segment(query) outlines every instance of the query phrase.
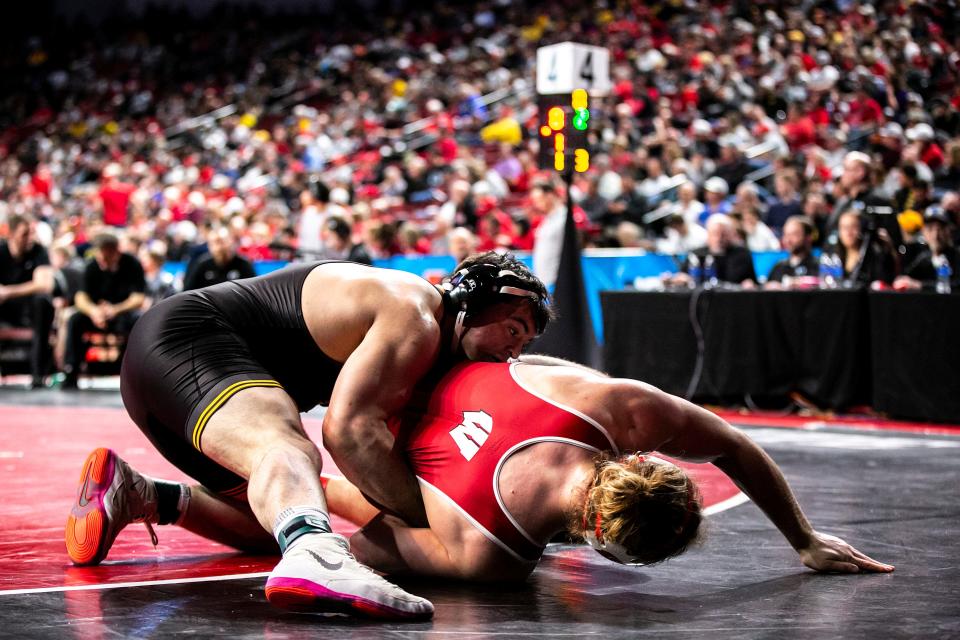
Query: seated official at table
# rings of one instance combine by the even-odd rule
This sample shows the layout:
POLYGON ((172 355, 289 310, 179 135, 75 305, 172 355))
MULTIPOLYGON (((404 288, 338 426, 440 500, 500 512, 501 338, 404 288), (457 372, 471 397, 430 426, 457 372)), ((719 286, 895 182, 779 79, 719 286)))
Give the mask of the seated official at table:
POLYGON ((946 259, 950 266, 951 275, 950 279, 952 288, 960 287, 960 252, 953 244, 951 220, 940 206, 931 206, 926 210, 921 233, 927 246, 904 268, 904 274, 894 280, 894 289, 902 290, 934 289, 938 278, 935 260, 946 259))
POLYGON ((858 209, 849 209, 840 215, 838 226, 838 243, 835 248, 835 253, 840 256, 843 267, 843 281, 847 284, 869 285, 877 281, 890 285, 897 274, 897 259, 891 238, 885 229, 881 228, 876 230, 871 241, 867 241, 868 220, 858 209))
POLYGON ((768 289, 775 289, 787 287, 793 278, 812 276, 819 276, 819 264, 817 259, 812 253, 815 226, 812 221, 804 216, 790 216, 784 224, 781 241, 784 249, 789 252, 788 257, 779 261, 774 265, 769 273, 767 281, 764 286, 768 289))
POLYGON ((688 255, 681 268, 681 272, 663 277, 666 285, 685 286, 700 284, 710 279, 711 263, 717 282, 732 283, 751 289, 756 286, 757 280, 750 251, 739 243, 736 229, 732 219, 727 214, 713 214, 707 220, 707 246, 688 255), (699 269, 693 269, 694 259, 690 256, 695 256, 695 264, 699 265, 699 269))

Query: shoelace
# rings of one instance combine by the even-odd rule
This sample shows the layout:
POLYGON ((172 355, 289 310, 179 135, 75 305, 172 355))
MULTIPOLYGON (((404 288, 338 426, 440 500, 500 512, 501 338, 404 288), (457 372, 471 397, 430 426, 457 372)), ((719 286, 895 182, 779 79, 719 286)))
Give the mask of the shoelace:
POLYGON ((149 534, 151 538, 152 543, 155 548, 158 546, 159 541, 158 537, 153 528, 151 522, 144 520, 143 523, 149 534))
POLYGON ((130 474, 134 479, 132 484, 127 487, 128 504, 135 505, 139 507, 136 514, 130 513, 131 522, 142 522, 150 535, 151 541, 155 548, 158 546, 159 540, 151 522, 147 519, 146 505, 142 493, 146 481, 143 477, 129 469, 130 474))

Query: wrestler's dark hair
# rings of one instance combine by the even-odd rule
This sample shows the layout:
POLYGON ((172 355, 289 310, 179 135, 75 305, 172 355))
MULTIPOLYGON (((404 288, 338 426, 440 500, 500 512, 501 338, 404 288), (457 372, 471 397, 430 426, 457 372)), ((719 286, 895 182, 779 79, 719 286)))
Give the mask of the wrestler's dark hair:
POLYGON ((680 555, 698 539, 703 516, 697 487, 687 473, 677 466, 646 460, 641 456, 625 456, 615 459, 602 453, 597 459, 595 481, 587 490, 579 512, 570 516, 569 532, 582 538, 588 527, 591 532, 599 520, 604 538, 621 544, 632 557, 645 564, 653 564, 680 555))
MULTIPOLYGON (((512 253, 488 252, 470 255, 458 264, 454 270, 445 280, 448 280, 463 270, 467 270, 482 265, 490 265, 498 271, 510 271, 513 275, 504 277, 503 284, 537 294, 535 298, 519 298, 515 295, 499 294, 475 298, 482 307, 501 302, 515 302, 519 299, 526 300, 530 305, 538 334, 542 334, 548 323, 556 317, 549 303, 549 297, 545 285, 521 262, 512 253)), ((471 315, 481 309, 472 308, 471 315)))

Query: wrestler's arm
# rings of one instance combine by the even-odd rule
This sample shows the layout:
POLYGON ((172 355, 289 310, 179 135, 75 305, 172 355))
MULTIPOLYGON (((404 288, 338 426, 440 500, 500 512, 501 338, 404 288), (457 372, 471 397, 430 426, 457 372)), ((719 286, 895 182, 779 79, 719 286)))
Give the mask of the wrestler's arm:
POLYGON ((413 386, 431 367, 439 348, 439 328, 433 316, 413 305, 385 306, 377 316, 360 343, 345 362, 335 384, 323 425, 323 443, 344 475, 372 500, 399 515, 412 524, 426 524, 426 517, 417 482, 401 454, 394 447, 394 438, 387 426, 388 416, 397 414, 409 399, 413 386))
POLYGON ((497 547, 453 510, 439 515, 438 510, 427 508, 433 528, 411 528, 394 516, 380 514, 351 538, 351 548, 361 562, 382 572, 395 575, 404 574, 480 582, 524 581, 536 566, 535 562, 521 563, 497 547))
POLYGON ((713 463, 734 481, 761 509, 783 534, 798 553, 806 566, 819 571, 849 572, 868 571, 893 571, 893 566, 875 561, 838 538, 815 531, 802 511, 786 480, 775 462, 751 439, 719 417, 689 402, 645 385, 632 409, 640 423, 659 424, 665 438, 656 448, 666 454, 689 460, 713 463))

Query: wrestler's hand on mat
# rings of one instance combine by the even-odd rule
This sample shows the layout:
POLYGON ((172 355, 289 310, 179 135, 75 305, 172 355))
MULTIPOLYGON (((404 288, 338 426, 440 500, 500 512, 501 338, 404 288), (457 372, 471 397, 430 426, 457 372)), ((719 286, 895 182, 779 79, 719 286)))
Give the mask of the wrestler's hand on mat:
POLYGON ((805 548, 797 549, 803 564, 812 569, 823 572, 854 573, 863 571, 868 572, 890 572, 894 570, 893 566, 876 561, 856 549, 841 539, 835 536, 814 532, 810 544, 805 548))

